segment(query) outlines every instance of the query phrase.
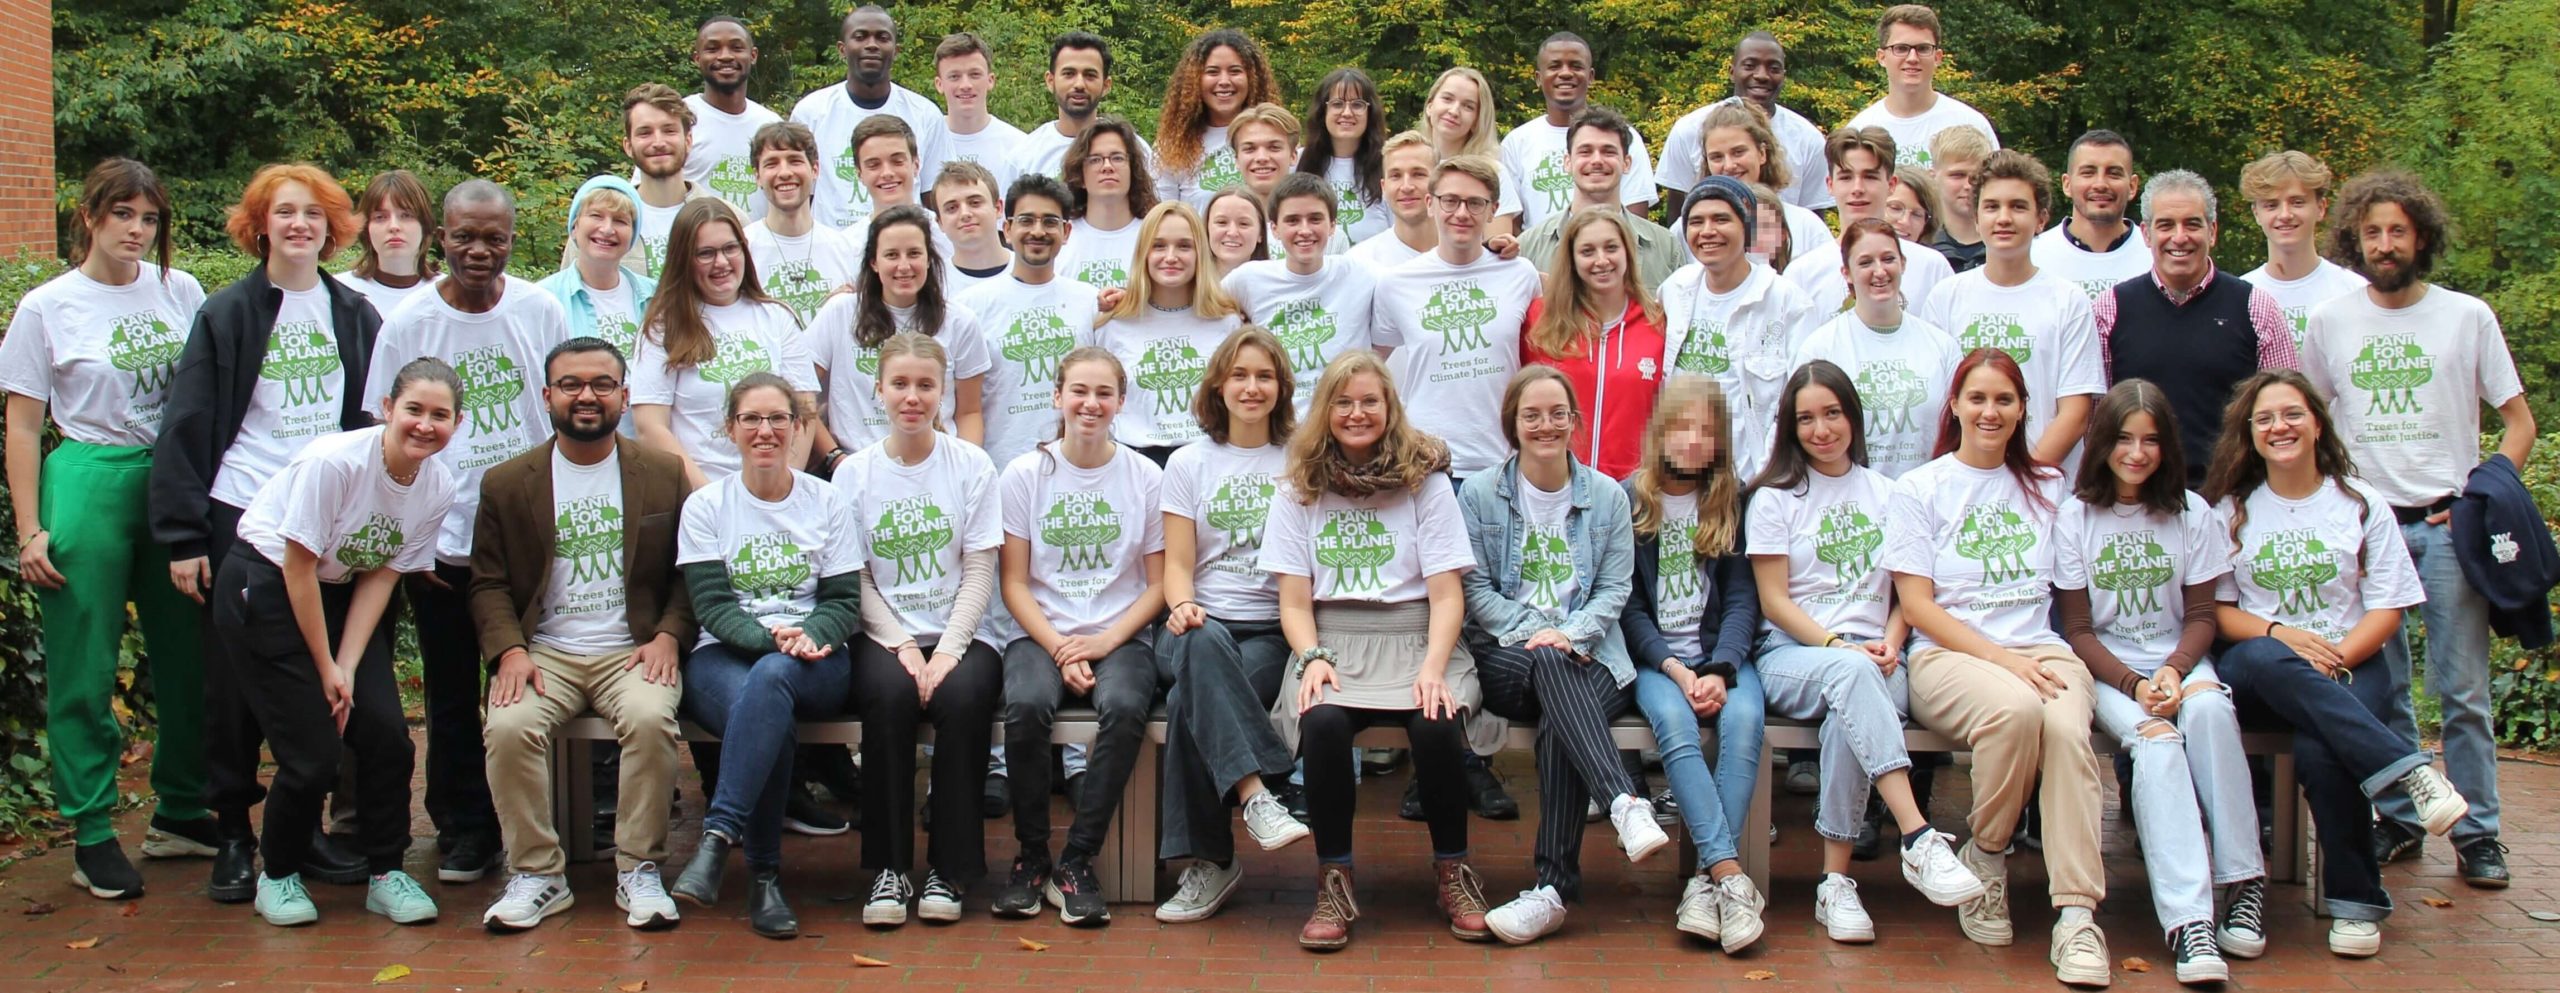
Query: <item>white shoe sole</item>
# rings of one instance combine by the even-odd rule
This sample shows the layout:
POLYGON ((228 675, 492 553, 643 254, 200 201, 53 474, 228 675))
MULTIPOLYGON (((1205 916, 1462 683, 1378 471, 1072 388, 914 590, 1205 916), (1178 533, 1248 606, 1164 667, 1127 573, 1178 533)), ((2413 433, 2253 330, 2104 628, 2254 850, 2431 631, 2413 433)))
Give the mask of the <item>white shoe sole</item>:
POLYGON ((121 900, 138 898, 143 895, 143 888, 138 886, 129 891, 110 889, 93 885, 82 871, 75 869, 72 879, 75 884, 85 889, 94 897, 106 900, 121 900))
POLYGON ((1286 830, 1276 839, 1266 838, 1248 831, 1258 845, 1266 852, 1279 850, 1311 837, 1311 829, 1303 824, 1294 824, 1293 829, 1286 830))
POLYGON ((1507 945, 1520 946, 1534 942, 1551 933, 1556 929, 1551 928, 1546 931, 1515 932, 1498 923, 1493 915, 1488 914, 1486 918, 1487 929, 1498 939, 1507 945))
POLYGON ((2057 981, 2065 984, 2084 987, 2101 988, 2110 986, 2112 982, 2111 970, 2103 966, 2075 971, 2059 963, 2055 963, 2057 981))
POLYGON ((1908 884, 1932 903, 1944 907, 1959 907, 1983 896, 1987 889, 1979 877, 1965 872, 1966 888, 1949 891, 1934 891, 1925 884, 1923 874, 1906 862, 1903 867, 1903 876, 1908 884))
POLYGON ((2218 946, 2226 958, 2256 959, 2264 955, 2267 947, 2267 941, 2263 936, 2253 940, 2240 938, 2228 931, 2217 931, 2216 941, 2218 946))
POLYGON ((624 895, 617 888, 615 905, 626 913, 626 926, 639 931, 658 931, 677 927, 681 920, 680 912, 671 897, 663 913, 652 912, 644 918, 633 911, 624 895))
POLYGON ((2229 982, 2230 974, 2229 964, 2219 958, 2179 964, 2176 969, 2176 978, 2179 983, 2189 985, 2216 984, 2229 982))
POLYGON ((850 825, 831 828, 824 828, 786 817, 783 825, 786 830, 798 834, 815 837, 829 837, 850 833, 850 825))
POLYGON ((484 928, 494 933, 515 933, 532 929, 549 917, 573 907, 575 902, 574 894, 566 894, 559 900, 539 909, 535 915, 529 919, 508 920, 485 914, 482 921, 484 928))
POLYGON ((2443 837, 2469 813, 2469 806, 2467 800, 2434 806, 2431 811, 2432 815, 2422 822, 2422 827, 2430 836, 2443 837))
POLYGON ((1204 904, 1197 908, 1168 910, 1160 905, 1155 916, 1162 923, 1194 923, 1205 920, 1215 915, 1239 888, 1244 875, 1239 872, 1231 876, 1225 886, 1211 896, 1204 904))
POLYGON ((2344 939, 2333 933, 2329 938, 2328 946, 2335 956, 2350 958, 2368 958, 2377 955, 2381 949, 2380 937, 2344 939))
POLYGON ((1960 918, 1960 929, 1968 940, 1985 946, 2004 947, 2014 943, 2014 927, 2010 922, 1978 923, 1960 918))
POLYGON ((862 912, 862 920, 865 925, 876 927, 896 927, 907 923, 909 911, 905 904, 901 903, 894 906, 865 905, 862 912))
POLYGON ((923 921, 939 923, 947 923, 959 921, 963 915, 963 905, 958 901, 947 902, 927 900, 920 900, 916 906, 915 915, 923 921))
POLYGON ((1729 921, 1722 926, 1723 936, 1721 943, 1723 950, 1729 954, 1744 950, 1761 938, 1765 931, 1765 925, 1756 915, 1746 921, 1742 927, 1735 927, 1729 921))
POLYGON ((1816 922, 1824 927, 1831 940, 1846 944, 1865 944, 1875 942, 1876 936, 1872 923, 1862 927, 1837 925, 1831 922, 1828 915, 1823 913, 1818 906, 1815 915, 1816 922))
POLYGON ((1703 921, 1696 915, 1681 913, 1676 915, 1676 929, 1709 941, 1720 941, 1722 936, 1720 915, 1712 914, 1704 915, 1703 921))
POLYGON ((1640 863, 1669 845, 1670 841, 1668 836, 1657 828, 1654 834, 1625 850, 1630 863, 1640 863))
POLYGON ((270 925, 280 927, 297 927, 311 925, 317 921, 318 915, 315 909, 304 914, 287 916, 271 916, 262 911, 258 912, 262 919, 270 925))
MULTIPOLYGON (((417 925, 433 923, 438 919, 440 911, 431 907, 424 915, 396 915, 385 909, 377 908, 369 899, 365 908, 368 913, 372 913, 402 925, 417 925)), ((570 902, 564 898, 563 904, 570 902)))
POLYGON ((148 832, 139 850, 144 857, 158 859, 176 858, 213 857, 217 852, 216 848, 180 835, 153 830, 148 832))

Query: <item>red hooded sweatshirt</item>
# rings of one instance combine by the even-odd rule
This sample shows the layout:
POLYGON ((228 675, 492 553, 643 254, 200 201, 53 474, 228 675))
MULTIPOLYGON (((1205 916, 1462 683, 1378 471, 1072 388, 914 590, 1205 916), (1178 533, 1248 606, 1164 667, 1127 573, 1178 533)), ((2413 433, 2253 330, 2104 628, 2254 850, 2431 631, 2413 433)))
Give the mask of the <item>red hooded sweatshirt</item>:
MULTIPOLYGON (((1571 383, 1584 415, 1571 441, 1575 457, 1614 479, 1624 479, 1640 464, 1644 437, 1664 371, 1665 334, 1632 299, 1625 314, 1604 328, 1596 341, 1586 340, 1579 356, 1565 357, 1551 355, 1538 348, 1525 333, 1521 339, 1522 363, 1547 365, 1562 371, 1571 383)), ((1547 301, 1532 302, 1525 324, 1534 327, 1547 301)))

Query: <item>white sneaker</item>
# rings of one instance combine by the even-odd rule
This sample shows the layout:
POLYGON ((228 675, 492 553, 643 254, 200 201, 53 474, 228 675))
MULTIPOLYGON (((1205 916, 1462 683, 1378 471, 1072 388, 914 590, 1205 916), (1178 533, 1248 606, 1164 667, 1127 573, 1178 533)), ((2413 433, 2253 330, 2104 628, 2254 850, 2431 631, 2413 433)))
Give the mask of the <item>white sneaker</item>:
POLYGON ((1676 914, 1676 926, 1678 930, 1712 941, 1720 940, 1722 917, 1719 905, 1720 890, 1708 876, 1702 872, 1691 876, 1685 885, 1676 914))
POLYGON ((2067 917, 2053 928, 2049 957, 2056 969, 2056 979, 2067 984, 2104 988, 2112 983, 2111 962, 2103 933, 2093 920, 2073 920, 2067 917))
POLYGON ((1618 833, 1621 845, 1630 861, 1640 863, 1669 843, 1670 839, 1656 820, 1650 803, 1633 795, 1622 795, 1611 803, 1609 816, 1618 833))
POLYGON ((511 877, 499 899, 483 915, 483 926, 493 932, 517 932, 533 928, 550 915, 574 907, 574 897, 566 883, 564 875, 543 875, 528 873, 517 873, 511 877))
MULTIPOLYGON (((1524 945, 1552 933, 1561 927, 1566 915, 1566 909, 1555 889, 1549 886, 1540 886, 1534 889, 1522 891, 1517 898, 1486 913, 1485 920, 1487 927, 1506 944, 1524 945)), ((1649 808, 1645 813, 1647 825, 1651 823, 1649 808)))
POLYGON ((963 914, 963 900, 960 892, 940 877, 937 871, 929 871, 917 901, 916 914, 924 920, 942 923, 957 922, 963 914))
POLYGON ((2351 958, 2369 958, 2380 952, 2382 940, 2378 921, 2333 919, 2328 941, 2330 949, 2335 955, 2351 958))
POLYGON ((893 870, 883 870, 878 874, 862 911, 863 924, 877 927, 895 927, 907 922, 910 901, 915 897, 912 885, 904 873, 893 870))
POLYGON ((1830 874, 1818 885, 1814 912, 1817 923, 1825 927, 1829 937, 1836 942, 1857 944, 1873 942, 1875 938, 1874 924, 1858 895, 1856 883, 1845 875, 1830 874))
POLYGON ((2443 836, 2469 812, 2469 804, 2442 775, 2431 766, 2421 765, 2403 776, 2400 782, 2415 806, 2418 819, 2429 834, 2443 836))
POLYGON ((1965 843, 1959 862, 1983 884, 1983 895, 1958 907, 1960 928, 1968 939, 1987 946, 2008 946, 2015 940, 2010 917, 2006 891, 2008 882, 2004 854, 1984 853, 1977 845, 1965 843))
POLYGON ((1311 833, 1309 827, 1291 815, 1284 804, 1268 791, 1256 794, 1243 804, 1243 820, 1248 833, 1264 851, 1274 851, 1309 837, 1311 833))
POLYGON ((1917 843, 1901 849, 1902 873, 1907 882, 1933 903, 1944 907, 1956 907, 1982 896, 1986 888, 1983 880, 1959 862, 1953 849, 1954 838, 1942 832, 1930 830, 1917 843))
POLYGON ((1205 860, 1194 860, 1179 876, 1176 894, 1159 906, 1155 914, 1159 921, 1170 923, 1188 923, 1202 921, 1215 914, 1239 887, 1242 877, 1241 866, 1232 865, 1224 868, 1205 860))
POLYGON ((1722 948, 1729 954, 1741 951, 1759 939, 1765 930, 1761 916, 1767 902, 1746 873, 1736 873, 1718 882, 1722 948))
POLYGON ((667 891, 658 866, 653 862, 642 862, 631 870, 617 874, 616 906, 625 911, 627 926, 642 931, 663 930, 677 926, 681 918, 678 907, 667 891))

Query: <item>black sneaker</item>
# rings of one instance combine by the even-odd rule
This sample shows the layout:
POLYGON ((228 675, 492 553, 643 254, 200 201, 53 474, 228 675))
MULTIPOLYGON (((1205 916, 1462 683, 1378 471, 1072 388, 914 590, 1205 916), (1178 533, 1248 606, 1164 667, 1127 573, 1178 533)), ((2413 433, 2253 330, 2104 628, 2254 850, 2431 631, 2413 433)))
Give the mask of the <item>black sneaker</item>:
POLYGON ((831 836, 845 834, 852 827, 845 819, 838 817, 818 804, 813 794, 804 783, 794 786, 786 802, 783 825, 788 831, 811 836, 831 836))
MULTIPOLYGON (((353 885, 367 882, 371 875, 367 861, 346 840, 315 830, 303 867, 302 875, 338 885, 353 885)), ((483 843, 494 854, 497 845, 493 839, 484 839, 483 843)))
POLYGON ((217 853, 220 839, 215 821, 210 817, 187 820, 176 819, 156 812, 149 823, 141 851, 145 858, 159 859, 163 858, 212 857, 217 853))
POLYGON ((1401 798, 1398 814, 1401 819, 1409 821, 1422 821, 1426 818, 1419 787, 1419 775, 1409 781, 1401 798))
POLYGON ((1048 887, 1051 865, 1044 857, 1034 862, 1029 856, 1018 856, 1013 863, 1007 880, 997 893, 991 907, 991 913, 999 918, 1026 919, 1035 917, 1040 913, 1044 889, 1048 887))
POLYGON ((1386 776, 1404 765, 1408 757, 1408 749, 1388 748, 1386 749, 1361 749, 1361 759, 1363 774, 1370 776, 1386 776))
POLYGON ((2169 943, 2175 954, 2175 977, 2180 984, 2189 985, 2226 983, 2230 977, 2229 966, 2216 943, 2214 926, 2209 921, 2194 921, 2177 928, 2169 937, 2169 943))
POLYGON ((118 840, 111 838, 105 841, 76 846, 73 881, 99 899, 124 900, 139 898, 144 894, 143 879, 124 854, 118 840))
POLYGON ((2373 831, 2374 852, 2377 864, 2382 865, 2419 858, 2422 852, 2422 836, 2390 820, 2376 821, 2373 831))
POLYGON ((2510 875, 2506 856, 2508 848, 2493 838, 2482 838, 2460 846, 2457 850, 2458 872, 2465 883, 2475 888, 2490 889, 2507 889, 2510 884, 2510 875))
POLYGON ((1469 755, 1464 764, 1471 809, 1476 816, 1490 820, 1513 820, 1519 817, 1519 806, 1505 789, 1501 780, 1481 757, 1469 755))
POLYGON ((1002 775, 989 775, 982 793, 981 812, 985 819, 998 819, 1010 812, 1009 777, 1002 775))
POLYGON ((1059 909, 1061 922, 1071 926, 1099 926, 1110 924, 1110 914, 1098 878, 1088 858, 1071 853, 1059 861, 1055 871, 1048 879, 1045 892, 1048 901, 1059 909))
POLYGON ((1292 817, 1303 823, 1311 821, 1311 813, 1307 807, 1306 792, 1301 784, 1290 782, 1284 778, 1267 782, 1267 787, 1284 805, 1292 817))
POLYGON ((1672 790, 1667 787, 1654 795, 1651 801, 1655 814, 1655 819, 1658 824, 1666 826, 1680 822, 1680 809, 1672 790))
POLYGON ((437 873, 438 880, 443 883, 466 884, 478 881, 485 874, 498 866, 502 852, 495 840, 476 834, 462 835, 443 855, 437 873))

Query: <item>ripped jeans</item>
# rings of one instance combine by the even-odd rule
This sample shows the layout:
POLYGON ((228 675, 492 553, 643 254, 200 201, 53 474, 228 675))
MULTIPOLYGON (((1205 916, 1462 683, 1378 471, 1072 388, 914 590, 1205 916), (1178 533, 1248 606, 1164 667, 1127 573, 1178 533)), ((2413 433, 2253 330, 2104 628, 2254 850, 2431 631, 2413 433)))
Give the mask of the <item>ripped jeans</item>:
POLYGON ((2094 723, 2134 760, 2133 793, 2123 799, 2135 817, 2157 916, 2164 933, 2185 924, 2213 920, 2214 887, 2266 876, 2250 777, 2232 697, 2209 660, 2200 660, 2181 685, 2187 692, 2175 716, 2161 723, 2132 698, 2110 686, 2095 686, 2094 723), (2145 725, 2169 724, 2165 733, 2146 733, 2145 725), (2197 857, 2200 850, 2210 850, 2209 860, 2197 857))

